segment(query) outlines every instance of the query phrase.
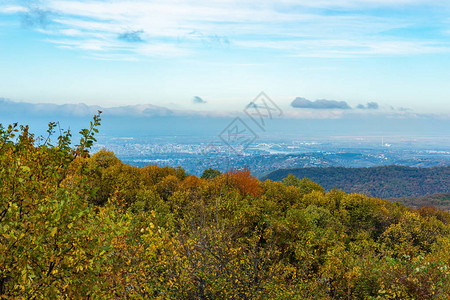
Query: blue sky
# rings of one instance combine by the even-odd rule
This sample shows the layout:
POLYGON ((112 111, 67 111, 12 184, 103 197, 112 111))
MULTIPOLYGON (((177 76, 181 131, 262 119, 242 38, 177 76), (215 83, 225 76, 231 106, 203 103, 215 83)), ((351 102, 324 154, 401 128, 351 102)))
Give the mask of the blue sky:
POLYGON ((175 109, 220 111, 227 110, 240 110, 261 91, 265 91, 288 115, 301 117, 319 115, 326 118, 349 114, 373 113, 402 115, 415 114, 450 115, 450 2, 413 0, 320 0, 232 1, 222 0, 202 1, 176 0, 154 1, 117 0, 111 1, 18 1, 0 0, 0 97, 26 102, 81 103, 109 106, 136 104, 153 104, 175 109), (292 107, 291 102, 298 97, 310 100, 345 101, 352 109, 316 109, 314 105, 307 107, 292 107), (378 103, 378 109, 355 109, 359 104, 378 103))

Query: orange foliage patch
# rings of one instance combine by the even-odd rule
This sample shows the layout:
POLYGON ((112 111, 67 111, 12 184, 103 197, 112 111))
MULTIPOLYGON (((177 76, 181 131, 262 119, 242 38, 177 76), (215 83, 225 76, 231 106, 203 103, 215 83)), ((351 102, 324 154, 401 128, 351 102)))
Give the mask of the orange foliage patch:
POLYGON ((242 170, 232 170, 225 174, 228 178, 228 183, 232 186, 238 188, 243 196, 250 195, 256 197, 262 195, 263 191, 261 186, 261 182, 250 174, 250 170, 246 169, 242 170))
POLYGON ((184 189, 190 189, 199 188, 203 186, 204 184, 204 180, 201 179, 196 176, 192 175, 189 175, 183 180, 181 184, 184 189))

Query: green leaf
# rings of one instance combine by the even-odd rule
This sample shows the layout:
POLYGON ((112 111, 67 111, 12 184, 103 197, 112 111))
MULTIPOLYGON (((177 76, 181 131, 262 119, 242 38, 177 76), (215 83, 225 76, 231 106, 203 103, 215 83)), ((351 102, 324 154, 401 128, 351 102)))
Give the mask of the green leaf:
POLYGON ((32 170, 27 166, 23 166, 21 167, 22 171, 26 172, 30 172, 32 170))
POLYGON ((55 236, 56 232, 57 234, 57 229, 59 228, 55 227, 53 228, 52 229, 50 233, 52 237, 55 236))

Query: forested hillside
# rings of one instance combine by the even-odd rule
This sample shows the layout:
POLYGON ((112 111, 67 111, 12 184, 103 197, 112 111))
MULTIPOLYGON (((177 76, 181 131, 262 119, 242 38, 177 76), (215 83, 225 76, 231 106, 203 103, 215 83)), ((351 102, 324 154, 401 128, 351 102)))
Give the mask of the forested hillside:
POLYGON ((407 197, 393 198, 388 200, 396 201, 413 208, 419 208, 423 206, 433 206, 441 209, 450 211, 450 193, 439 193, 425 196, 417 197, 407 197))
POLYGON ((381 199, 334 190, 328 192, 312 181, 291 176, 280 182, 259 180, 251 176, 249 170, 235 170, 225 173, 207 169, 201 178, 187 174, 180 168, 149 166, 138 168, 124 164, 111 152, 103 150, 93 155, 88 155, 100 120, 97 115, 89 129, 82 131, 82 139, 76 147, 70 147, 70 133, 64 131, 53 139, 55 124, 51 124, 48 137, 38 140, 24 127, 0 127, 0 297, 7 299, 329 299, 442 299, 450 297, 450 214, 430 207, 417 210, 381 199))
POLYGON ((384 198, 417 197, 439 193, 450 193, 450 167, 417 168, 398 166, 385 166, 383 167, 359 168, 327 167, 329 168, 307 168, 283 169, 272 172, 263 178, 279 181, 291 174, 299 178, 308 178, 324 187, 328 191, 334 188, 341 189, 348 193, 359 193, 371 196, 384 198))

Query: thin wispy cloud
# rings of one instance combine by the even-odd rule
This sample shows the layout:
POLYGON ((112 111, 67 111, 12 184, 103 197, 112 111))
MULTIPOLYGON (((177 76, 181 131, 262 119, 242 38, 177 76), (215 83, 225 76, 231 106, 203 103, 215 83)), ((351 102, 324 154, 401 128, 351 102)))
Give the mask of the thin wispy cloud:
POLYGON ((392 106, 389 108, 393 111, 402 112, 412 112, 412 109, 410 108, 404 107, 400 107, 396 108, 392 106))
POLYGON ((39 8, 40 7, 32 7, 30 8, 21 10, 21 13, 22 25, 26 27, 36 27, 45 28, 50 22, 51 15, 51 11, 39 8))
POLYGON ((203 104, 207 103, 204 99, 198 96, 194 96, 192 99, 193 103, 196 104, 203 104))
MULTIPOLYGON (((413 55, 450 52, 448 39, 432 38, 425 35, 413 37, 393 36, 386 33, 393 30, 425 26, 425 20, 414 15, 414 9, 419 11, 421 5, 438 10, 442 7, 450 8, 448 1, 440 1, 404 0, 395 1, 385 0, 307 0, 303 1, 283 0, 255 2, 245 1, 189 1, 169 0, 162 2, 150 2, 138 0, 127 1, 121 0, 113 1, 52 0, 40 1, 40 5, 28 7, 20 1, 9 1, 0 6, 0 14, 23 14, 22 22, 30 27, 45 27, 47 38, 56 44, 87 51, 93 57, 105 55, 121 57, 128 55, 137 59, 155 56, 183 56, 194 55, 205 47, 215 47, 237 52, 248 49, 261 49, 292 57, 313 57, 346 58, 365 56, 413 55), (399 8, 411 9, 412 13, 401 15, 389 12, 399 8), (381 8, 388 12, 382 16, 377 12, 381 8)), ((445 26, 445 18, 433 20, 445 26)), ((442 34, 446 31, 440 29, 438 34, 442 34)))
POLYGON ((375 110, 379 109, 379 104, 376 102, 368 102, 366 105, 362 104, 357 105, 356 109, 364 109, 375 110))
POLYGON ((135 31, 127 31, 120 34, 119 33, 118 39, 121 40, 128 42, 134 43, 137 42, 142 42, 144 41, 142 37, 142 36, 144 32, 143 30, 137 30, 135 31))

